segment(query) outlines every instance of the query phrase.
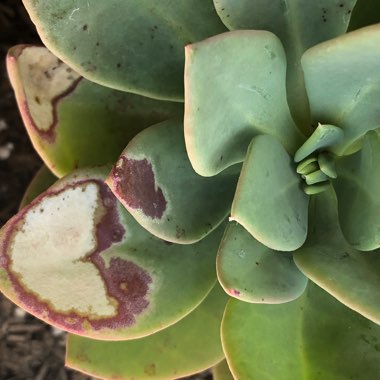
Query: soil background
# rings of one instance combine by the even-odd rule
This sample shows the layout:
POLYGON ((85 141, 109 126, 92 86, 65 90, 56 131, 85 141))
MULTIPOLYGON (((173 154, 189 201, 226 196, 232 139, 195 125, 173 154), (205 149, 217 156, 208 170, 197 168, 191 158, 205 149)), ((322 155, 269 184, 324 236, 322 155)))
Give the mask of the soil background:
MULTIPOLYGON (((11 217, 17 213, 19 204, 26 188, 35 173, 43 163, 33 149, 23 125, 16 104, 15 98, 6 73, 5 58, 9 48, 17 44, 42 44, 20 0, 0 0, 0 227, 11 217)), ((65 333, 49 326, 33 317, 14 305, 0 294, 0 380, 89 380, 94 378, 77 373, 64 366, 65 340, 65 333)), ((212 379, 208 372, 188 379, 212 379)))

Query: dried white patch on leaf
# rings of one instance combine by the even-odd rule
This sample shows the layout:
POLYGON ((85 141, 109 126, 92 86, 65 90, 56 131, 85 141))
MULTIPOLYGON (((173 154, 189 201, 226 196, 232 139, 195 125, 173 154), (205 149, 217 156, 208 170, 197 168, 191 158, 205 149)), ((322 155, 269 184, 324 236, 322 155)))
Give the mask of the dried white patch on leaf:
POLYGON ((25 47, 17 58, 17 63, 19 79, 22 83, 26 101, 30 115, 37 129, 43 131, 47 131, 55 123, 54 106, 54 101, 68 90, 81 75, 78 74, 57 58, 44 47, 32 47, 25 47))
POLYGON ((12 261, 11 270, 17 274, 24 287, 38 296, 41 301, 48 302, 56 311, 65 313, 72 311, 98 317, 109 317, 115 315, 116 309, 111 303, 107 295, 104 282, 95 265, 85 257, 96 249, 95 221, 99 195, 99 187, 95 184, 87 184, 74 188, 70 188, 58 194, 43 199, 31 209, 27 213, 19 231, 15 233, 9 254, 12 261))

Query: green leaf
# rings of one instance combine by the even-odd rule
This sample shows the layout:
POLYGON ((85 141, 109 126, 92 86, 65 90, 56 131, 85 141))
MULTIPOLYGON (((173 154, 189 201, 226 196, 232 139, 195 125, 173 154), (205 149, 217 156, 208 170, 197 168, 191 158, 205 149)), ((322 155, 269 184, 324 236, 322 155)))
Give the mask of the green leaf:
POLYGON ((361 252, 350 247, 344 239, 338 223, 337 204, 333 189, 312 197, 310 205, 311 214, 308 238, 304 246, 295 253, 294 258, 296 264, 304 274, 344 304, 376 323, 380 325, 380 306, 378 301, 380 297, 380 250, 369 252, 361 252))
POLYGON ((286 252, 276 252, 261 244, 255 239, 242 227, 235 223, 230 223, 227 227, 218 252, 217 261, 217 269, 219 281, 228 294, 243 301, 254 303, 281 303, 290 301, 300 296, 303 292, 307 283, 307 279, 298 269, 294 262, 291 254, 286 252))
POLYGON ((228 363, 235 379, 246 380, 322 380, 361 380, 376 379, 380 371, 380 327, 344 306, 315 285, 310 283, 303 296, 294 301, 279 305, 258 305, 232 300, 228 303, 222 324, 222 340, 228 363))
POLYGON ((38 32, 46 46, 56 55, 86 78, 102 85, 151 97, 172 100, 183 100, 183 69, 184 61, 183 46, 198 41, 226 30, 216 13, 211 0, 163 1, 139 0, 110 0, 104 1, 82 0, 22 0, 32 20, 36 24, 38 32))
POLYGON ((33 178, 24 194, 22 199, 20 203, 19 210, 20 210, 29 204, 39 195, 46 190, 58 180, 44 164, 35 175, 33 178))
POLYGON ((77 171, 56 183, 8 222, 0 232, 0 287, 2 292, 14 302, 46 322, 70 332, 98 339, 118 340, 136 338, 150 334, 173 324, 194 309, 206 296, 215 283, 215 256, 222 233, 221 227, 197 244, 189 245, 170 244, 151 235, 138 225, 103 182, 108 168, 77 171))
POLYGON ((306 51, 302 58, 302 65, 305 75, 305 81, 313 118, 315 122, 332 124, 344 130, 344 140, 333 150, 338 154, 349 153, 351 144, 368 131, 380 128, 380 121, 379 117, 380 107, 378 100, 380 96, 380 33, 380 25, 375 25, 355 31, 318 45, 306 51))
POLYGON ((240 166, 227 169, 219 175, 211 178, 202 177, 195 173, 189 161, 186 151, 183 134, 183 121, 172 120, 150 127, 135 137, 123 152, 108 178, 107 182, 114 193, 138 222, 151 233, 158 237, 168 241, 179 243, 192 243, 200 240, 217 227, 229 214, 240 170, 240 166))
POLYGON ((227 363, 226 360, 223 360, 215 366, 213 367, 212 372, 213 376, 213 380, 234 380, 234 379, 230 371, 227 363))
POLYGON ((313 195, 318 194, 324 191, 329 189, 331 187, 331 183, 328 181, 324 181, 326 182, 320 182, 313 185, 309 185, 304 187, 304 192, 308 195, 313 195))
POLYGON ((100 378, 137 379, 172 379, 196 373, 206 369, 218 362, 224 357, 220 339, 220 326, 227 299, 220 287, 217 285, 203 302, 196 309, 183 319, 166 329, 149 336, 136 340, 115 342, 94 340, 70 334, 68 338, 66 361, 66 365, 72 368, 100 378))
POLYGON ((201 175, 212 176, 233 164, 243 161, 250 141, 258 134, 269 134, 278 138, 290 153, 294 153, 304 140, 291 118, 286 98, 285 78, 286 60, 282 45, 275 35, 265 31, 236 31, 223 34, 186 47, 185 84, 185 139, 190 160, 195 170, 201 175))
POLYGON ((274 250, 289 251, 297 249, 304 243, 307 233, 308 197, 301 188, 301 177, 297 174, 292 160, 284 148, 276 138, 266 135, 262 135, 254 138, 248 149, 247 155, 243 165, 231 211, 231 220, 235 220, 245 228, 257 241, 274 250))
POLYGON ((278 36, 284 45, 288 60, 287 81, 287 88, 288 98, 291 110, 297 124, 303 132, 308 132, 310 127, 309 106, 305 89, 302 69, 300 63, 301 55, 310 47, 324 41, 345 33, 350 19, 350 14, 356 0, 273 0, 269 1, 265 0, 214 0, 215 7, 222 20, 230 30, 241 29, 252 29, 267 30, 278 36))
POLYGON ((380 136, 377 132, 371 131, 365 136, 362 149, 355 154, 344 157, 337 161, 337 167, 338 177, 333 183, 338 199, 338 207, 340 224, 344 235, 350 245, 359 250, 368 251, 380 248, 380 136))
POLYGON ((334 145, 339 144, 343 140, 344 136, 343 131, 339 128, 332 125, 324 124, 319 124, 310 137, 306 141, 297 151, 295 154, 294 159, 295 162, 299 162, 313 153, 317 151, 328 149, 326 150, 333 150, 334 145))
POLYGON ((327 175, 329 177, 333 179, 337 178, 336 166, 335 161, 335 156, 329 153, 325 152, 324 152, 318 155, 318 163, 321 171, 327 175))
POLYGON ((296 172, 301 175, 306 175, 312 173, 317 170, 319 169, 318 161, 317 157, 313 156, 312 156, 308 158, 299 163, 296 168, 296 172))
POLYGON ((23 120, 34 146, 50 170, 60 178, 78 167, 107 164, 115 161, 128 142, 141 130, 155 123, 183 114, 183 105, 176 103, 159 101, 102 87, 86 80, 58 59, 44 47, 17 45, 8 52, 7 65, 9 74, 23 120))

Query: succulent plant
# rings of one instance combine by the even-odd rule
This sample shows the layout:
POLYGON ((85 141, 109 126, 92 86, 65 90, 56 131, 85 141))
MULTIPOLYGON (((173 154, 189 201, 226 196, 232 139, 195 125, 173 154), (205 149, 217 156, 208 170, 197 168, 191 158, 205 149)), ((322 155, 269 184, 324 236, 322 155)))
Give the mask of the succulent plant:
POLYGON ((17 304, 47 322, 69 332, 66 365, 101 378, 172 379, 213 367, 214 379, 343 379, 377 379, 380 372, 380 255, 380 23, 378 2, 361 0, 271 0, 185 0, 181 1, 111 0, 102 3, 91 0, 23 0, 47 48, 23 45, 12 48, 8 55, 8 69, 22 117, 34 145, 46 164, 28 189, 20 211, 0 231, 0 289, 17 304))

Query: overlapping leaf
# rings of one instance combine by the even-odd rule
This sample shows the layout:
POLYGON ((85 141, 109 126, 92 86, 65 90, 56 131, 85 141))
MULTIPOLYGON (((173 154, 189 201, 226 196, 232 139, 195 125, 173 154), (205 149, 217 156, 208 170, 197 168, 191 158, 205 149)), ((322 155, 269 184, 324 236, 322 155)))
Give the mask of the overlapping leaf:
POLYGON ((45 48, 41 47, 19 45, 9 51, 7 61, 10 78, 15 91, 18 104, 25 125, 36 149, 49 168, 59 177, 67 174, 76 168, 88 165, 99 165, 114 162, 131 138, 146 127, 169 118, 182 115, 183 109, 182 104, 155 100, 110 89, 93 83, 83 78, 57 58, 45 48))
POLYGON ((215 366, 214 366, 212 371, 213 377, 214 380, 233 380, 233 377, 230 371, 227 363, 226 360, 223 360, 215 366))
POLYGON ((286 50, 288 63, 287 78, 287 94, 292 113, 299 127, 305 132, 309 132, 310 122, 309 106, 304 84, 303 72, 300 63, 300 59, 305 50, 321 42, 338 36, 346 32, 351 13, 356 0, 271 0, 214 0, 214 4, 221 19, 230 30, 247 29, 268 30, 280 38, 286 50))
POLYGON ((100 378, 141 379, 169 379, 181 377, 205 370, 219 361, 224 357, 220 339, 220 326, 226 302, 227 297, 217 284, 209 295, 198 307, 182 320, 171 326, 153 335, 132 341, 112 342, 98 341, 69 334, 66 359, 66 364, 70 367, 100 378))
POLYGON ((44 164, 35 175, 33 178, 24 194, 19 207, 20 211, 24 207, 31 203, 35 198, 46 190, 58 180, 44 164))
POLYGON ((235 190, 240 166, 230 168, 214 178, 204 178, 195 173, 189 161, 186 151, 183 135, 183 121, 171 120, 149 128, 134 138, 123 152, 107 180, 113 192, 141 225, 154 235, 166 240, 179 243, 194 243, 207 235, 219 225, 228 215, 235 190))
POLYGON ((359 250, 368 251, 380 248, 380 136, 377 132, 371 131, 365 136, 362 148, 359 152, 350 156, 344 157, 337 162, 337 169, 338 173, 337 180, 333 182, 335 188, 337 193, 340 225, 343 233, 350 245, 359 250))
POLYGON ((290 253, 278 252, 272 250, 260 243, 240 225, 232 222, 228 225, 218 251, 217 264, 217 268, 219 281, 228 294, 243 301, 254 303, 279 303, 291 301, 301 295, 304 290, 307 283, 307 279, 297 268, 290 253))
POLYGON ((335 149, 337 154, 350 153, 350 145, 367 132, 380 127, 380 105, 378 101, 380 94, 380 24, 357 30, 326 42, 320 44, 306 51, 302 58, 302 65, 305 75, 305 81, 313 118, 317 122, 332 124, 344 130, 345 138, 335 149))
POLYGON ((100 2, 95 0, 22 0, 43 41, 50 50, 86 78, 98 83, 118 89, 162 99, 179 100, 183 99, 183 67, 184 61, 183 46, 222 32, 226 30, 215 11, 212 0, 163 1, 139 0, 109 0, 100 2))
POLYGON ((186 47, 185 86, 185 137, 189 158, 195 170, 201 175, 212 176, 233 164, 243 161, 249 144, 254 136, 260 134, 269 134, 278 138, 290 153, 294 153, 303 141, 303 137, 297 129, 291 117, 286 98, 285 78, 286 60, 281 42, 271 33, 264 31, 236 31, 223 34, 186 47))
POLYGON ((297 249, 304 243, 307 233, 308 202, 309 198, 302 189, 300 176, 296 172, 292 159, 277 139, 268 135, 262 135, 254 138, 249 148, 243 165, 231 211, 231 218, 241 224, 257 241, 274 250, 289 251, 297 249))
POLYGON ((310 232, 305 245, 298 250, 294 256, 296 264, 304 274, 344 304, 376 323, 380 324, 380 307, 378 301, 380 297, 380 249, 370 252, 360 252, 349 246, 342 234, 338 221, 337 204, 334 192, 331 190, 312 197, 311 212, 312 216, 309 228, 310 232))
POLYGON ((298 300, 278 305, 254 305, 235 300, 229 301, 222 324, 222 341, 229 365, 235 379, 244 380, 266 379, 287 380, 347 380, 352 379, 361 380, 376 379, 380 371, 380 327, 357 313, 347 308, 314 284, 310 283, 306 291, 298 300))
POLYGON ((106 170, 96 169, 76 172, 56 183, 13 218, 2 228, 0 235, 0 286, 5 295, 28 311, 53 325, 78 334, 94 338, 116 340, 140 337, 164 328, 182 318, 199 304, 215 283, 215 255, 222 231, 218 230, 197 244, 189 245, 173 245, 154 237, 139 226, 122 206, 103 182, 106 170))

